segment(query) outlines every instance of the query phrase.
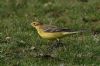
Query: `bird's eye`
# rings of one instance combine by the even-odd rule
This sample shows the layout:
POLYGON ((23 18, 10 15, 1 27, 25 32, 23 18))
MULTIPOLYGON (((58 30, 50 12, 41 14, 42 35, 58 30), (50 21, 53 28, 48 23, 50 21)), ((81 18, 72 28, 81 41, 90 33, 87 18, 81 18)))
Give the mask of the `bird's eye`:
POLYGON ((36 25, 36 23, 33 23, 33 25, 36 25))
POLYGON ((34 23, 33 23, 34 25, 36 24, 34 23))
POLYGON ((36 23, 32 23, 36 26, 39 24, 36 23))

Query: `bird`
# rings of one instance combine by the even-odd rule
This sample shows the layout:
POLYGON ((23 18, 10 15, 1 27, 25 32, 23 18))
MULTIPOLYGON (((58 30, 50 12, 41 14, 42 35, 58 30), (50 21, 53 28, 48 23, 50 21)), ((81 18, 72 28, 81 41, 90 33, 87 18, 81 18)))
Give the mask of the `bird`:
POLYGON ((65 36, 78 33, 82 32, 84 31, 77 31, 69 29, 57 27, 58 26, 48 25, 44 24, 40 22, 32 22, 31 24, 37 31, 40 36, 45 39, 52 40, 59 40, 61 38, 65 37, 65 36))
POLYGON ((80 33, 85 31, 83 30, 77 31, 70 29, 66 28, 62 28, 52 25, 42 24, 44 23, 40 22, 35 21, 37 22, 32 22, 31 24, 37 31, 37 32, 42 38, 50 40, 56 40, 56 43, 51 45, 52 46, 48 48, 48 53, 50 50, 50 53, 53 49, 63 45, 61 41, 60 43, 60 39, 68 35, 70 35, 80 33))

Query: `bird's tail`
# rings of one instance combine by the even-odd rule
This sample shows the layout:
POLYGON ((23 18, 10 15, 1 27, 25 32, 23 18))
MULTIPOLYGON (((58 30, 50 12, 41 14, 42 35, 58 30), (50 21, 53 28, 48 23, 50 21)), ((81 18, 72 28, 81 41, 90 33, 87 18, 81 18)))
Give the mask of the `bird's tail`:
POLYGON ((68 35, 72 34, 83 33, 88 31, 86 30, 82 30, 78 31, 74 31, 68 32, 63 32, 64 35, 70 34, 68 35))

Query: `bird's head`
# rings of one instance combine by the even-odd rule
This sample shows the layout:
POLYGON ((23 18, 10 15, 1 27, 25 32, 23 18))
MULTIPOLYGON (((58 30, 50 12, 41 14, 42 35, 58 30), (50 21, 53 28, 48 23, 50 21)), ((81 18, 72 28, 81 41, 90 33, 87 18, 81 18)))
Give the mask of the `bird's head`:
POLYGON ((36 28, 37 27, 43 25, 43 23, 39 22, 32 22, 31 25, 36 28))

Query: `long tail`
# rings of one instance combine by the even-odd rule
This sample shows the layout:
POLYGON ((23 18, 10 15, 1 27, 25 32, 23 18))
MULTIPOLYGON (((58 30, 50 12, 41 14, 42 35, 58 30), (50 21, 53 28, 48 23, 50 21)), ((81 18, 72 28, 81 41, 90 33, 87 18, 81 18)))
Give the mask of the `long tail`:
POLYGON ((83 33, 88 31, 85 30, 81 30, 79 31, 75 31, 67 32, 63 32, 64 35, 70 34, 68 35, 72 34, 83 33))

